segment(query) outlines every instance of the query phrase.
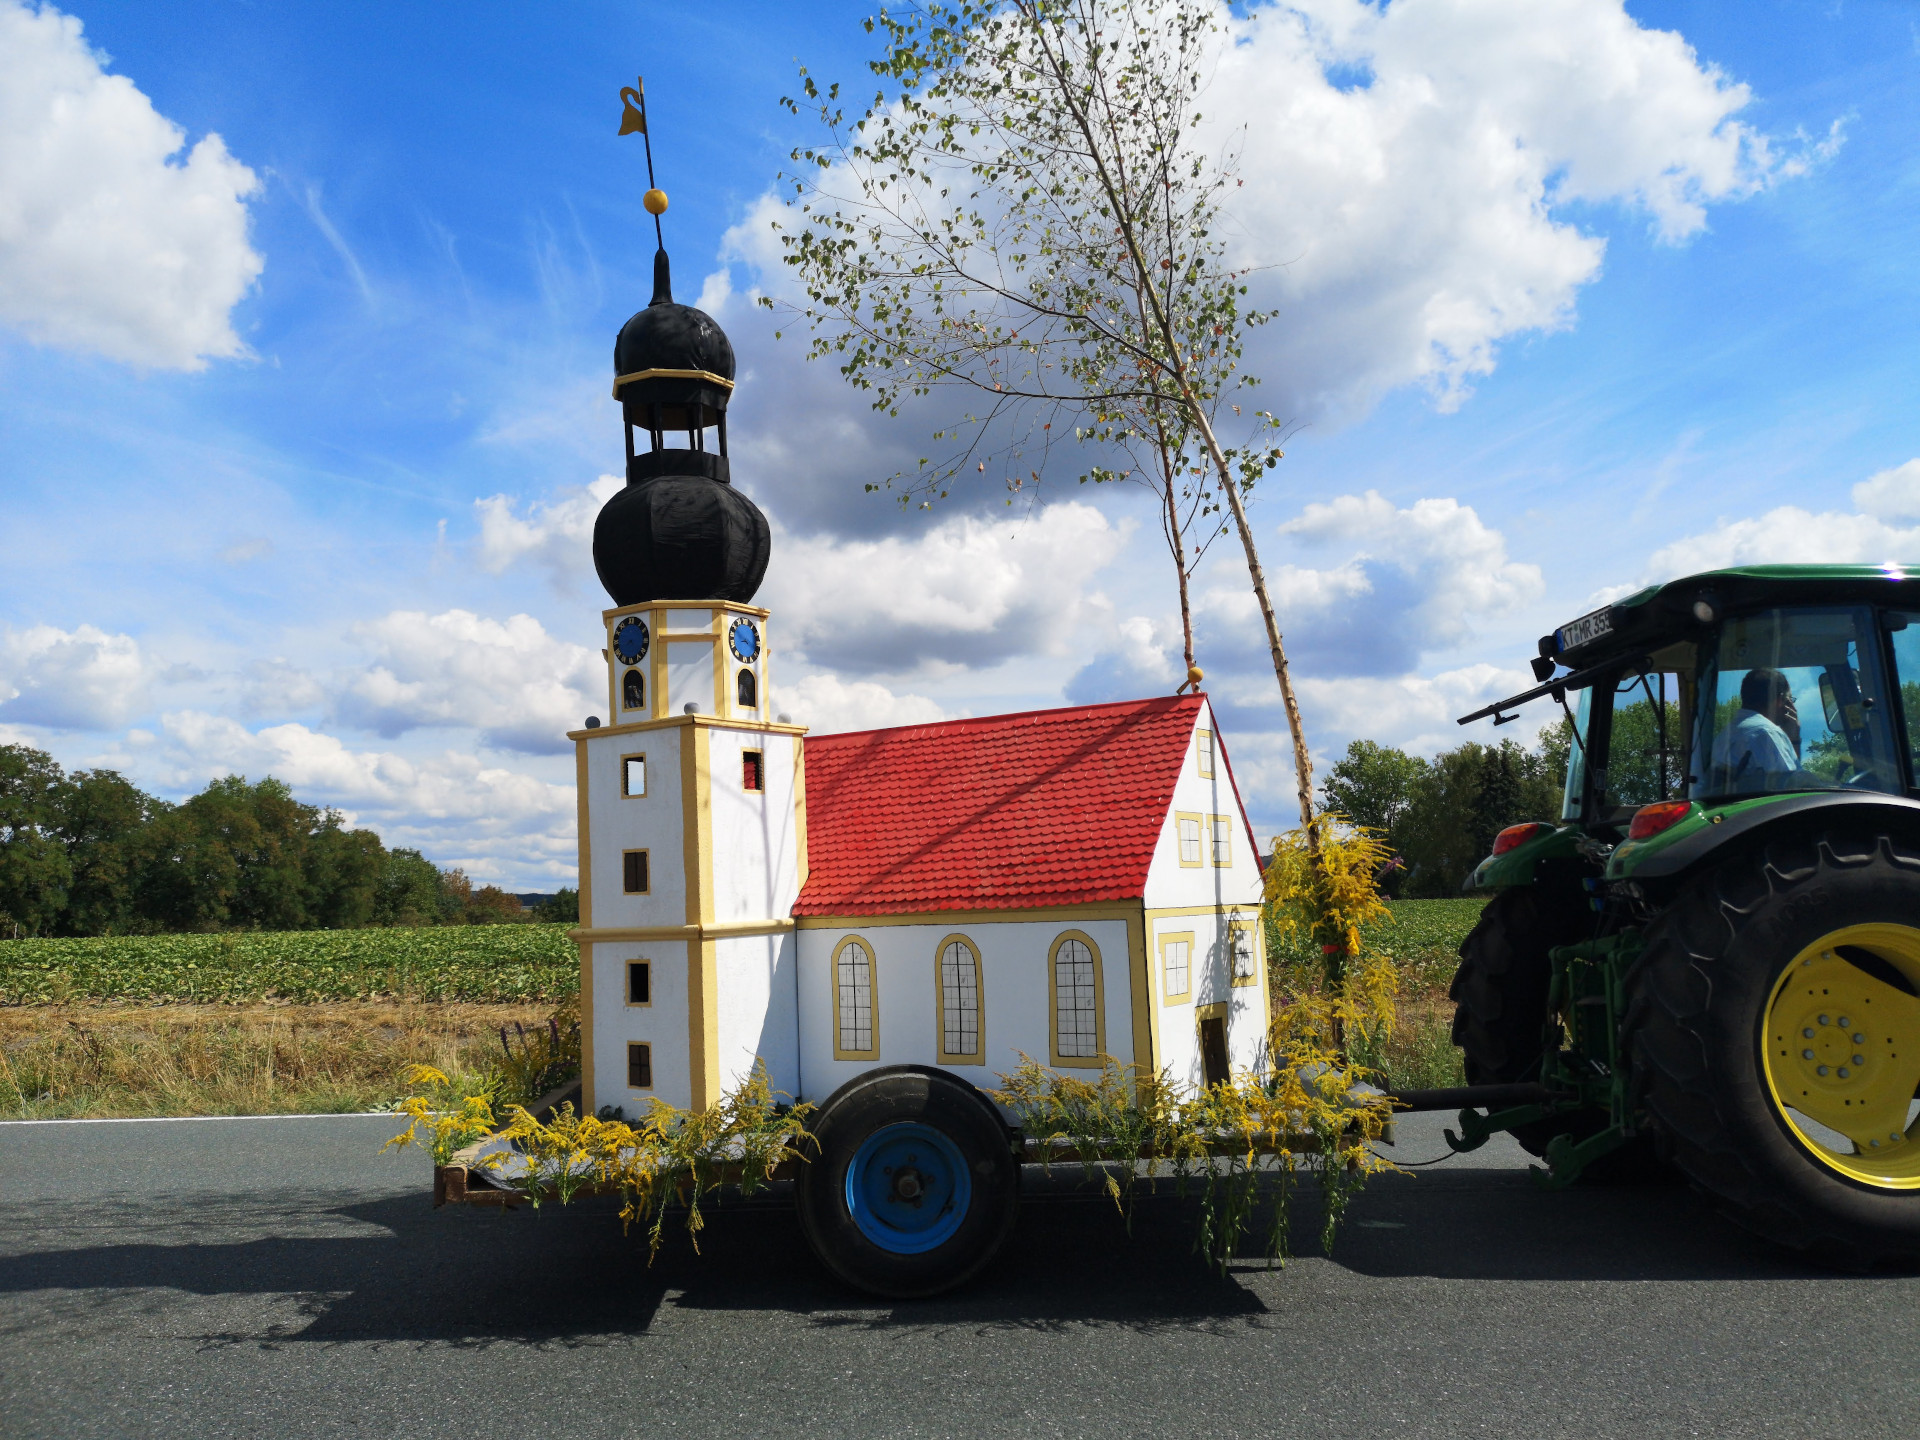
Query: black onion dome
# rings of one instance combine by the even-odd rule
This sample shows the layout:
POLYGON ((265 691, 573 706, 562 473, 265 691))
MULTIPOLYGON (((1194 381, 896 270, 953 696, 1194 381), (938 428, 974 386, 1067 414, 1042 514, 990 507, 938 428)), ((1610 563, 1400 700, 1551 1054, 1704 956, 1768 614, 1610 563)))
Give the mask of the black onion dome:
POLYGON ((650 448, 636 452, 629 441, 628 485, 605 503, 596 520, 593 549, 596 572, 618 607, 660 600, 749 602, 763 579, 771 550, 768 521, 751 499, 732 488, 725 448, 725 413, 736 365, 731 344, 719 326, 701 310, 672 301, 666 254, 662 249, 655 257, 655 294, 651 303, 622 326, 615 348, 615 389, 629 426, 651 434, 650 448), (666 437, 676 432, 698 432, 718 424, 721 454, 701 448, 665 449, 666 437))
POLYGON ((615 347, 615 396, 623 402, 628 423, 642 429, 672 431, 716 423, 730 396, 736 365, 732 344, 717 323, 702 310, 672 301, 667 256, 662 249, 655 256, 655 293, 649 305, 631 317, 620 330, 615 347))

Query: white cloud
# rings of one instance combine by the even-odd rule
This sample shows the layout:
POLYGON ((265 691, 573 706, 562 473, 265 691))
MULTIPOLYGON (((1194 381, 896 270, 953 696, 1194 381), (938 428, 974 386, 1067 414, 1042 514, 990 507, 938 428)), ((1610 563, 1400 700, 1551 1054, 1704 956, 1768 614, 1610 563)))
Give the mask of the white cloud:
POLYGON ((1851 498, 1857 511, 1887 522, 1920 520, 1920 457, 1896 467, 1879 472, 1852 488, 1851 498))
POLYGON ((1640 27, 1619 0, 1400 0, 1383 7, 1352 0, 1295 0, 1234 24, 1239 43, 1226 52, 1203 105, 1218 136, 1241 126, 1244 188, 1233 191, 1231 225, 1241 259, 1271 268, 1255 280, 1256 300, 1278 307, 1279 319, 1256 336, 1249 367, 1266 379, 1286 419, 1364 408, 1389 388, 1423 380, 1451 407, 1493 366, 1503 338, 1569 325, 1578 288, 1598 277, 1605 242, 1553 213, 1568 202, 1621 205, 1645 213, 1659 239, 1678 243, 1705 227, 1707 204, 1739 199, 1831 152, 1839 137, 1788 158, 1738 117, 1751 91, 1700 60, 1679 34, 1640 27))
POLYGON ((241 774, 255 780, 271 775, 287 783, 301 800, 340 808, 352 823, 373 826, 389 846, 417 846, 440 864, 463 864, 481 881, 572 883, 576 862, 574 789, 455 750, 421 758, 353 749, 336 737, 298 723, 251 730, 231 719, 194 710, 163 715, 159 734, 130 731, 122 754, 108 757, 111 763, 176 792, 193 791, 226 774, 241 774))
POLYGON ((1855 512, 1830 511, 1815 513, 1796 506, 1780 506, 1757 517, 1723 519, 1711 529, 1670 543, 1650 556, 1645 579, 1655 582, 1728 566, 1775 563, 1884 563, 1914 565, 1920 562, 1920 524, 1901 525, 1900 521, 1920 521, 1920 458, 1871 476, 1851 489, 1855 512))
POLYGON ((780 713, 788 714, 797 723, 809 726, 816 735, 930 723, 950 718, 946 710, 928 698, 913 694, 898 694, 873 681, 847 682, 830 673, 816 673, 777 690, 774 702, 780 713))
MULTIPOLYGON (((1426 652, 1458 644, 1472 634, 1476 620, 1512 610, 1538 597, 1545 587, 1538 566, 1509 560, 1503 535, 1482 522, 1474 510, 1450 498, 1422 499, 1403 509, 1373 491, 1308 505, 1297 518, 1279 527, 1282 536, 1312 548, 1344 550, 1346 555, 1329 567, 1276 564, 1269 569, 1271 591, 1292 661, 1309 674, 1386 676, 1411 671, 1426 652)), ((1267 657, 1264 631, 1241 560, 1223 555, 1195 599, 1196 630, 1203 669, 1224 660, 1229 667, 1261 666, 1267 657)))
POLYGON ((150 670, 137 642, 124 634, 110 635, 88 624, 70 632, 42 624, 21 630, 0 626, 0 719, 60 729, 104 730, 126 723, 136 712, 146 693, 150 670))
POLYGON ((1095 575, 1119 554, 1128 532, 1088 505, 1069 502, 1047 507, 1030 516, 991 521, 960 515, 918 534, 873 540, 776 536, 777 561, 770 571, 765 603, 777 609, 786 643, 816 665, 862 673, 992 664, 1015 656, 1062 653, 1083 617, 1104 607, 1104 599, 1088 589, 1095 575))
POLYGON ((423 726, 472 727, 490 744, 533 753, 564 751, 566 731, 579 727, 590 710, 605 708, 604 661, 591 649, 552 638, 535 618, 522 614, 500 622, 457 609, 430 616, 421 612, 398 611, 354 629, 375 655, 375 664, 346 681, 335 707, 339 717, 389 737, 423 726))
POLYGON ((525 561, 546 569, 560 590, 571 593, 582 578, 594 574, 591 550, 594 522, 604 502, 625 485, 622 479, 604 474, 587 486, 562 490, 555 500, 530 502, 522 513, 516 513, 517 499, 501 494, 475 501, 480 527, 478 557, 482 567, 496 574, 525 561))
POLYGON ((229 315, 260 274, 265 261, 249 245, 247 200, 260 186, 253 172, 229 155, 219 135, 207 134, 176 162, 187 138, 127 77, 104 74, 105 58, 86 45, 79 20, 51 8, 0 0, 0 319, 40 343, 100 354, 141 368, 198 369, 208 360, 247 354, 229 315))

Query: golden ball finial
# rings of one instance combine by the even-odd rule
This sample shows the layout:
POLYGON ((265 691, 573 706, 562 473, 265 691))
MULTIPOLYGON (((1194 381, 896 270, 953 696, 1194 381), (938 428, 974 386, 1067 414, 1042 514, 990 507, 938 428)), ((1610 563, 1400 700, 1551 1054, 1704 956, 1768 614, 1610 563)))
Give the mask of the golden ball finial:
POLYGON ((668 207, 668 198, 665 192, 658 188, 651 188, 643 195, 643 205, 647 212, 655 216, 659 216, 665 213, 668 207))
POLYGON ((1197 688, 1204 677, 1204 673, 1200 667, 1195 665, 1189 667, 1187 673, 1187 682, 1197 688))

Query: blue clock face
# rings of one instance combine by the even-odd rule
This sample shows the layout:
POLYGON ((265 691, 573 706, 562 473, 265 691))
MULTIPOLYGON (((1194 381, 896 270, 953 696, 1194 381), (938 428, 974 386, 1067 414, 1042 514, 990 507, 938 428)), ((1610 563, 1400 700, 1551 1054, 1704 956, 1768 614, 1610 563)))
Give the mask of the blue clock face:
POLYGON ((735 658, 744 663, 750 663, 757 658, 760 648, 760 640, 757 629, 751 621, 743 618, 735 621, 729 632, 729 646, 735 658))
POLYGON ((629 665, 636 664, 646 656, 650 640, 649 631, 644 621, 636 616, 629 616, 621 621, 614 631, 613 648, 621 662, 629 665))

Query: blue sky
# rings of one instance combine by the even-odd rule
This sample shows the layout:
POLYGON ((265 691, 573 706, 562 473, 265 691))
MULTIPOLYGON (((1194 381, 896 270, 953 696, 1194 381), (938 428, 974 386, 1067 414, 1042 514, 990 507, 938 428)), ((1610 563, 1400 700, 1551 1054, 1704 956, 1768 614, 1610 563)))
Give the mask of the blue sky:
MULTIPOLYGON (((803 125, 778 107, 796 65, 855 80, 870 46, 860 5, 508 5, 369 7, 0 2, 0 591, 0 734, 179 797, 221 773, 274 774, 439 861, 526 890, 569 880, 573 811, 563 729, 598 707, 599 592, 583 539, 622 444, 608 385, 612 335, 651 289, 640 146, 617 137, 618 87, 645 73, 679 298, 705 297, 740 351, 735 476, 772 515, 776 706, 830 729, 1171 690, 1179 646, 1170 568, 1135 502, 1056 486, 1017 514, 989 493, 906 513, 862 491, 923 451, 928 415, 883 422, 749 302, 784 283, 765 239, 770 186, 803 125)), ((1208 103, 1249 132, 1236 243, 1262 264, 1280 317, 1251 359, 1300 429, 1254 511, 1322 765, 1359 734, 1429 752, 1462 737, 1450 718, 1522 682, 1532 638, 1617 589, 1733 559, 1920 559, 1919 283, 1912 258, 1920 201, 1920 11, 1897 3, 1616 4, 1593 0, 1306 0, 1244 19, 1208 103)), ((1292 775, 1242 566, 1223 544, 1199 580, 1201 654, 1258 827, 1286 824, 1292 775)))

